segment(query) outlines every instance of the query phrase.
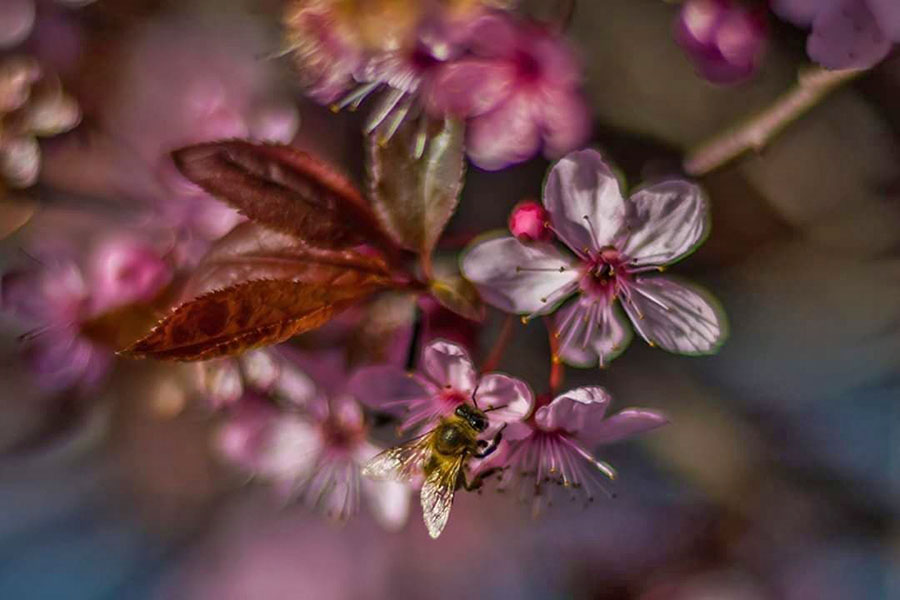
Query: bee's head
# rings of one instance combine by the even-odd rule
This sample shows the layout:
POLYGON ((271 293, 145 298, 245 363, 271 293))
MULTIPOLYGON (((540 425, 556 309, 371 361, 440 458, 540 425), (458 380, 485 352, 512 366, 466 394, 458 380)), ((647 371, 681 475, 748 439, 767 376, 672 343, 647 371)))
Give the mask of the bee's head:
POLYGON ((474 429, 479 432, 482 432, 486 430, 488 426, 488 419, 484 412, 467 404, 460 404, 454 411, 455 415, 463 419, 474 429))

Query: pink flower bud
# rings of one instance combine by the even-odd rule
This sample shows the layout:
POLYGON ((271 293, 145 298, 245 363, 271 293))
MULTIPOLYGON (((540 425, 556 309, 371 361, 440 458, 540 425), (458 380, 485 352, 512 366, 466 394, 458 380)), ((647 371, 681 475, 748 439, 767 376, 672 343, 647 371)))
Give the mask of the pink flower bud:
POLYGON ((702 77, 714 83, 727 84, 737 83, 748 78, 757 70, 767 43, 768 30, 765 18, 760 12, 747 10, 733 0, 687 0, 683 5, 676 22, 675 37, 702 77))
POLYGON ((510 214, 509 221, 509 228, 511 232, 521 242, 541 241, 550 241, 553 236, 547 225, 549 221, 549 215, 542 205, 533 201, 524 201, 515 206, 510 214))
POLYGON ((171 278, 171 270, 154 249, 141 241, 125 238, 116 238, 107 241, 97 248, 92 258, 91 280, 92 304, 95 311, 103 311, 133 302, 151 300, 154 296, 171 278))

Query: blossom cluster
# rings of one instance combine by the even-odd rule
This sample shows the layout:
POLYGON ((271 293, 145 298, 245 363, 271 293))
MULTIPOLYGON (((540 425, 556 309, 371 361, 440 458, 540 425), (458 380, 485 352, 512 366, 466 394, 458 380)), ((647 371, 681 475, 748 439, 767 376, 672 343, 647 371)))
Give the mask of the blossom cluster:
POLYGON ((432 115, 447 115, 467 121, 467 152, 474 165, 493 171, 531 158, 542 148, 547 157, 557 157, 584 144, 590 132, 589 110, 581 93, 578 62, 572 50, 550 27, 517 17, 506 11, 490 10, 492 3, 476 1, 434 2, 379 1, 372 7, 353 6, 334 0, 294 1, 286 16, 288 43, 312 97, 339 108, 359 106, 367 96, 377 92, 381 95, 367 122, 366 131, 377 131, 381 139, 391 138, 404 119, 417 117, 423 110, 432 115))
MULTIPOLYGON (((300 124, 295 105, 269 90, 274 78, 249 50, 241 60, 227 58, 216 28, 177 44, 165 26, 137 38, 121 67, 120 84, 95 109, 97 128, 53 147, 45 181, 81 195, 116 200, 127 217, 114 221, 61 218, 22 237, 23 261, 2 276, 2 309, 17 318, 27 360, 46 387, 78 394, 95 391, 119 359, 140 358, 197 363, 178 380, 216 424, 213 449, 234 470, 271 485, 283 501, 297 501, 342 522, 366 504, 377 522, 394 529, 405 523, 412 489, 419 489, 429 534, 442 532, 456 490, 496 487, 542 511, 559 491, 588 503, 608 489, 617 472, 596 454, 600 446, 658 429, 668 420, 660 410, 632 407, 608 415, 613 395, 599 384, 564 389, 565 368, 608 368, 636 335, 652 346, 683 356, 715 354, 728 333, 724 313, 711 294, 664 272, 696 250, 709 234, 709 200, 697 184, 675 175, 628 189, 607 155, 587 145, 593 124, 581 88, 580 65, 559 24, 537 21, 505 2, 384 0, 362 3, 333 0, 294 0, 284 15, 285 36, 299 77, 312 99, 339 108, 358 108, 367 97, 376 97, 365 125, 366 182, 360 187, 338 167, 291 144, 300 124), (519 202, 508 218, 509 235, 478 232, 449 252, 439 244, 463 194, 466 160, 489 172, 531 159, 542 150, 552 163, 538 201, 519 202), (537 382, 497 370, 518 320, 542 320, 547 328, 549 381, 537 382), (500 313, 507 323, 486 359, 477 363, 487 317, 500 313)), ((755 20, 722 2, 685 5, 681 44, 710 60, 708 73, 723 81, 743 79, 759 65, 761 44, 755 20)), ((14 112, 32 116, 29 127, 0 129, 36 148, 42 95, 29 93, 42 72, 19 67, 14 112)))

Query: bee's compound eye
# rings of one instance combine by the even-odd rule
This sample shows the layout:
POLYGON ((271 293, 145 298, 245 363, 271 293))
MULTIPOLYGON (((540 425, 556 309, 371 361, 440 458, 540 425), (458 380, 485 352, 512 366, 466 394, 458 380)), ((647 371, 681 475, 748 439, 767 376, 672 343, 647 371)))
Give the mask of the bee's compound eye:
POLYGON ((461 404, 455 409, 454 414, 459 417, 465 417, 467 412, 464 404, 461 404))

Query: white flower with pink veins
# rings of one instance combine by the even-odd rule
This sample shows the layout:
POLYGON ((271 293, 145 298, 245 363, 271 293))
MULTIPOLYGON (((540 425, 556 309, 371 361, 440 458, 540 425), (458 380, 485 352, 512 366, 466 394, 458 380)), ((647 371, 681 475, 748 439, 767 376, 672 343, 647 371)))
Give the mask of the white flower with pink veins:
POLYGON ((670 180, 637 190, 629 199, 623 197, 618 180, 596 150, 585 150, 569 154, 552 167, 545 185, 543 201, 549 220, 545 224, 572 253, 566 253, 550 242, 522 242, 510 236, 477 242, 462 258, 462 272, 478 289, 485 301, 505 311, 533 317, 553 313, 570 297, 575 297, 558 311, 554 319, 555 334, 560 340, 560 357, 566 362, 577 366, 603 365, 623 351, 632 337, 628 322, 650 344, 675 353, 696 355, 714 353, 726 337, 726 324, 723 312, 712 298, 694 286, 656 273, 690 254, 708 234, 708 205, 699 187, 685 180, 670 180))

